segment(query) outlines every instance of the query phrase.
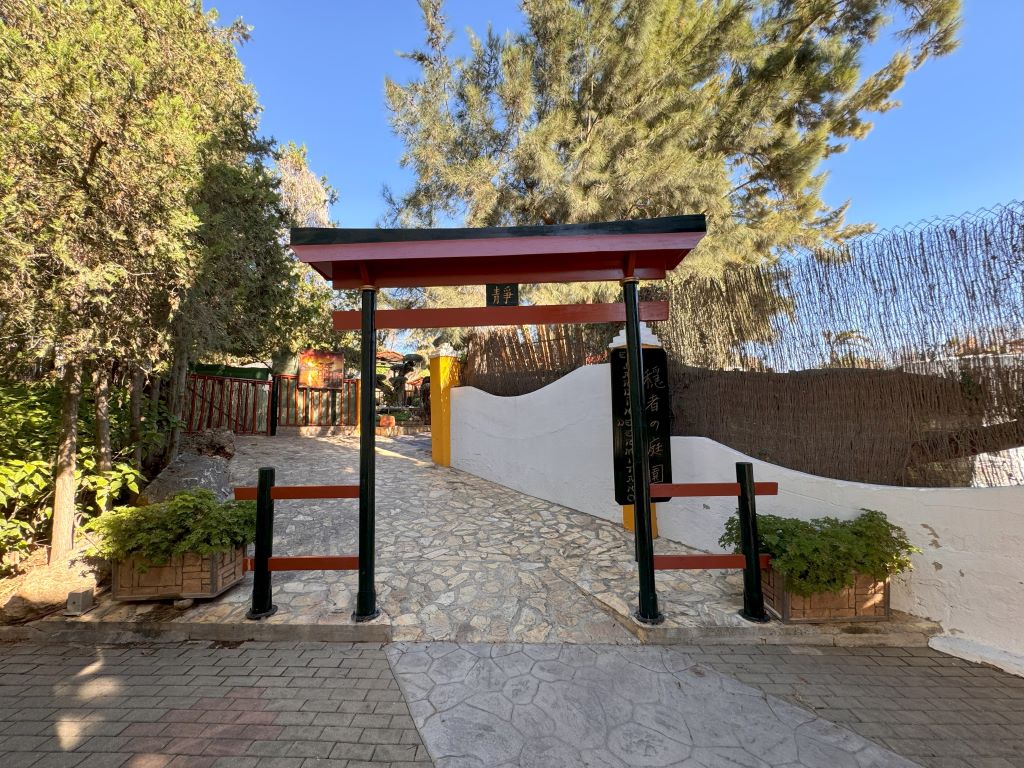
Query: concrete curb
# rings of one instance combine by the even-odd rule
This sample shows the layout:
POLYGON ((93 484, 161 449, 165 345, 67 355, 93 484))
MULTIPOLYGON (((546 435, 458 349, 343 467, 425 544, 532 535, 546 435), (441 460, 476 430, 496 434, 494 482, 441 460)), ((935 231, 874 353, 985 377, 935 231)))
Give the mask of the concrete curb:
POLYGON ((52 617, 21 626, 0 627, 0 642, 14 642, 27 640, 46 641, 113 643, 145 641, 176 642, 190 640, 204 640, 228 642, 261 641, 299 641, 387 643, 391 641, 392 631, 390 619, 383 614, 373 621, 364 623, 315 624, 303 625, 257 621, 241 624, 235 623, 142 621, 138 622, 94 621, 52 617))

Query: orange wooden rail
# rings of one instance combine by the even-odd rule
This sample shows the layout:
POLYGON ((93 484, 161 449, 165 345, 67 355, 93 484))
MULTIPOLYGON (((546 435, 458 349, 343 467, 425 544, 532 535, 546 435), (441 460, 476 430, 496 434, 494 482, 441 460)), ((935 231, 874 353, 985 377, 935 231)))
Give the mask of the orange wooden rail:
MULTIPOLYGON (((378 329, 398 329, 524 325, 571 324, 625 322, 625 306, 621 303, 600 304, 544 305, 419 309, 381 310, 376 311, 376 324, 378 329)), ((640 319, 646 321, 663 321, 668 319, 669 307, 667 300, 639 303, 640 319)), ((358 330, 361 326, 361 311, 336 311, 333 316, 334 330, 358 330)))
MULTIPOLYGON (((715 496, 736 497, 740 496, 740 483, 695 483, 673 484, 651 484, 650 491, 652 497, 711 497, 715 496)), ((754 486, 755 496, 778 495, 778 482, 755 482, 754 486)))
MULTIPOLYGON (((272 486, 271 491, 271 498, 280 500, 291 499, 326 499, 359 498, 359 485, 338 485, 336 486, 272 486)), ((234 492, 235 500, 257 500, 257 487, 235 487, 234 492)))
MULTIPOLYGON (((358 555, 342 555, 340 556, 273 556, 268 559, 268 567, 270 572, 279 571, 328 570, 358 570, 358 555)), ((254 568, 254 558, 247 556, 244 560, 244 569, 251 572, 254 568)))
MULTIPOLYGON (((742 570, 745 566, 745 556, 741 554, 701 554, 697 555, 654 555, 654 570, 707 570, 738 569, 742 570)), ((768 569, 770 562, 770 556, 763 553, 760 557, 761 570, 768 569)))

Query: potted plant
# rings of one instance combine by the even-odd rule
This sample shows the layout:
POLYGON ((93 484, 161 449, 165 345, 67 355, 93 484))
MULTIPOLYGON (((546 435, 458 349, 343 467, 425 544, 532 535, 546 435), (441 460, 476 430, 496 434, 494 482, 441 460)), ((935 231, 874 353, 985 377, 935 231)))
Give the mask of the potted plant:
POLYGON ((86 525, 86 529, 99 535, 99 539, 88 554, 111 561, 112 566, 112 595, 117 600, 140 600, 214 597, 239 582, 243 578, 245 548, 255 535, 255 502, 219 501, 209 489, 181 491, 163 502, 137 507, 119 507, 101 514, 86 525))
MULTIPOLYGON (((807 521, 770 515, 757 515, 760 553, 771 555, 771 567, 761 575, 766 608, 773 615, 785 622, 820 622, 827 621, 884 620, 890 616, 889 582, 890 576, 912 569, 910 554, 921 551, 909 543, 904 530, 890 523, 880 511, 864 510, 858 518, 846 521, 825 517, 807 521)), ((740 530, 738 517, 729 519, 719 545, 740 551, 740 530)))

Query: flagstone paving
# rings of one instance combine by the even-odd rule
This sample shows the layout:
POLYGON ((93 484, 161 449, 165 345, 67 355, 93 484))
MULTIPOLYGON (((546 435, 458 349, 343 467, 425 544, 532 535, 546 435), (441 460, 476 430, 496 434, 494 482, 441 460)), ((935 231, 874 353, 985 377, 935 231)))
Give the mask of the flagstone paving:
MULTIPOLYGON (((667 621, 652 631, 631 620, 637 589, 633 536, 618 524, 535 498, 457 470, 435 466, 431 460, 429 436, 403 436, 395 438, 378 437, 376 496, 377 589, 382 615, 372 639, 384 639, 386 630, 398 641, 449 640, 464 642, 578 642, 632 644, 639 638, 658 643, 728 633, 779 641, 800 636, 803 642, 925 643, 928 628, 904 621, 857 625, 855 634, 841 638, 843 624, 828 628, 749 624, 738 616, 742 598, 742 574, 728 571, 670 571, 658 573, 658 595, 667 621)), ((218 633, 191 633, 192 637, 277 639, 284 636, 266 634, 278 626, 363 631, 363 635, 307 634, 308 639, 368 639, 366 625, 351 626, 357 579, 355 572, 275 572, 274 601, 280 612, 262 623, 262 633, 236 637, 219 630, 254 626, 244 618, 250 600, 251 578, 219 598, 181 611, 151 604, 104 604, 74 624, 113 622, 205 626, 218 633)), ((353 437, 278 437, 236 437, 236 454, 229 466, 233 485, 254 485, 259 467, 274 466, 278 485, 348 484, 358 482, 358 440, 353 437)), ((278 555, 346 554, 357 551, 358 507, 357 500, 305 500, 275 502, 274 552, 278 555)), ((664 538, 656 540, 657 552, 670 554, 694 551, 664 538)))
MULTIPOLYGON (((526 495, 463 472, 433 465, 428 436, 406 436, 394 439, 378 438, 377 510, 378 592, 381 607, 391 619, 394 640, 427 640, 634 643, 634 633, 624 628, 637 597, 633 535, 616 524, 526 495)), ((251 484, 259 466, 276 465, 278 483, 311 484, 357 482, 359 445, 354 437, 331 437, 311 443, 309 439, 242 439, 231 465, 232 482, 251 484)), ((717 572, 659 574, 659 591, 671 626, 749 627, 739 616, 743 581, 739 573, 717 572)), ((277 554, 317 554, 328 544, 349 552, 356 550, 357 501, 279 502, 275 544, 277 554)), ((349 614, 354 604, 355 575, 297 573, 280 580, 281 614, 270 621, 284 622, 299 609, 320 621, 324 611, 349 614)), ((659 538, 658 552, 681 553, 694 551, 681 544, 659 538)))
MULTIPOLYGON (((390 619, 394 640, 456 639, 466 641, 502 640, 631 643, 636 639, 611 615, 592 602, 565 576, 565 564, 609 552, 632 553, 632 542, 620 528, 548 502, 529 497, 465 473, 433 465, 428 439, 379 437, 376 473, 377 547, 377 579, 379 604, 390 619)), ((323 439, 241 440, 231 466, 232 482, 250 484, 260 466, 276 465, 278 484, 322 484, 358 481, 358 444, 355 438, 335 437, 323 439)), ((351 501, 282 502, 276 503, 275 554, 326 554, 355 551, 359 502, 351 501)), ((318 622, 330 611, 347 617, 354 605, 356 574, 296 573, 275 575, 275 601, 281 610, 270 622, 295 622, 297 611, 318 622)))

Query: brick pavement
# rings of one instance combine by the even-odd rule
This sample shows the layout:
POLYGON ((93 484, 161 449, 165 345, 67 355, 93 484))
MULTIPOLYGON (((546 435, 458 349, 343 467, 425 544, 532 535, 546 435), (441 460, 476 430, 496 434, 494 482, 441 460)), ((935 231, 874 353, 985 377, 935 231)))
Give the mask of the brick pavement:
POLYGON ((925 648, 854 648, 779 646, 690 646, 693 659, 768 693, 788 699, 824 718, 844 726, 929 768, 1024 768, 1024 679, 983 665, 972 663, 925 648))
MULTIPOLYGON (((341 768, 432 765, 381 646, 374 644, 276 643, 190 643, 111 646, 18 643, 0 645, 0 768, 341 768)), ((673 651, 767 693, 782 697, 928 768, 1024 768, 1024 679, 921 648, 851 648, 713 645, 673 647, 673 651)))
POLYGON ((388 768, 432 765, 416 730, 380 644, 264 643, 227 644, 193 642, 150 646, 51 646, 31 644, 0 645, 0 766, 10 768, 388 768))

